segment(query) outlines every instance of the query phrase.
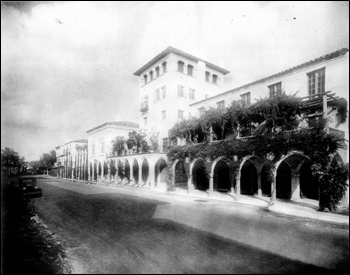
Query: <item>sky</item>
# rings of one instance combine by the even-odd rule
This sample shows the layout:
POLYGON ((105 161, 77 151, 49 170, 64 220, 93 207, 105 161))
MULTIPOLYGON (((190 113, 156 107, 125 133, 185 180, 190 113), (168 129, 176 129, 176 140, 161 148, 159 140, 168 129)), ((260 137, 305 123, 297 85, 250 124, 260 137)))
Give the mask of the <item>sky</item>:
POLYGON ((225 91, 276 73, 337 50, 349 47, 349 2, 304 2, 265 1, 259 2, 217 1, 209 2, 152 2, 53 1, 1 1, 1 148, 11 147, 28 161, 39 159, 41 155, 71 140, 87 138, 86 131, 106 122, 117 120, 139 122, 139 106, 138 97, 139 79, 132 74, 170 45, 231 71, 225 78, 225 91))

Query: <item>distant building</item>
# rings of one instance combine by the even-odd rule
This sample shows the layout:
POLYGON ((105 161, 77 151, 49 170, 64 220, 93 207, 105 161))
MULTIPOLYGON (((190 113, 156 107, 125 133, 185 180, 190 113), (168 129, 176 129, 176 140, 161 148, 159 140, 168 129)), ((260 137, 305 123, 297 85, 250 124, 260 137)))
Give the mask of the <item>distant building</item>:
POLYGON ((139 125, 136 123, 124 121, 116 121, 114 122, 107 122, 103 124, 93 128, 87 131, 88 137, 88 156, 89 166, 88 170, 90 180, 100 181, 103 180, 107 180, 110 168, 108 158, 114 156, 112 152, 112 142, 117 136, 121 136, 127 139, 129 132, 135 131, 139 131, 139 125))
POLYGON ((87 147, 87 139, 81 139, 79 140, 69 141, 63 145, 55 147, 57 160, 53 168, 55 170, 54 174, 58 177, 68 178, 75 179, 83 179, 87 180, 87 158, 88 154, 87 147))

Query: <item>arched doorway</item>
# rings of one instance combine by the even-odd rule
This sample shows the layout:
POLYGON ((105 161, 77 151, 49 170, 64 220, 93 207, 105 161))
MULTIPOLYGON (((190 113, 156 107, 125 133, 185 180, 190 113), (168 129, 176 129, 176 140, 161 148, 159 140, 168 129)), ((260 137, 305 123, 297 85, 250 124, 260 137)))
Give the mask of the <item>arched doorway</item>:
POLYGON ((255 165, 248 159, 249 160, 246 160, 241 169, 241 176, 240 180, 241 188, 241 194, 249 195, 253 195, 258 193, 257 172, 255 165))
POLYGON ((291 184, 291 169, 289 165, 284 161, 282 161, 277 170, 276 185, 276 194, 277 198, 286 199, 290 199, 291 197, 291 189, 292 191, 291 184))
POLYGON ((222 159, 216 163, 216 164, 214 168, 213 175, 214 190, 221 192, 228 192, 231 190, 230 171, 229 167, 227 163, 227 162, 222 159))
POLYGON ((310 165, 307 163, 303 163, 301 168, 300 169, 300 197, 303 198, 318 200, 319 194, 319 189, 318 182, 312 177, 312 173, 310 165))
POLYGON ((116 161, 112 160, 110 166, 111 166, 110 170, 111 168, 111 177, 115 180, 116 171, 117 171, 115 164, 115 162, 116 161))
POLYGON ((136 159, 133 162, 133 167, 132 172, 133 170, 133 177, 136 185, 137 184, 139 183, 139 165, 136 159))
POLYGON ((175 176, 174 174, 175 182, 175 187, 186 189, 188 188, 188 180, 186 172, 185 165, 183 161, 178 161, 175 166, 175 176))
POLYGON ((124 166, 124 171, 125 177, 128 179, 126 180, 130 180, 130 165, 128 160, 126 160, 124 166))
POLYGON ((94 178, 93 176, 94 181, 97 181, 97 176, 98 172, 97 168, 98 168, 96 161, 94 164, 94 170, 93 168, 94 172, 94 178))
POLYGON ((102 176, 101 178, 102 174, 102 167, 101 162, 98 162, 98 177, 101 181, 102 180, 102 176))
POLYGON ((202 190, 208 190, 209 188, 209 179, 208 179, 205 167, 204 161, 200 159, 195 162, 192 169, 192 178, 193 184, 195 189, 202 190))
POLYGON ((149 164, 147 160, 148 159, 144 159, 142 163, 141 170, 142 168, 142 183, 146 184, 149 176, 149 164))
POLYGON ((125 177, 124 175, 123 166, 120 160, 118 160, 117 168, 118 170, 117 179, 117 183, 120 183, 123 179, 125 177))
POLYGON ((105 180, 107 180, 108 174, 108 167, 107 162, 104 162, 103 171, 103 175, 104 173, 103 178, 105 180))
POLYGON ((155 169, 155 187, 157 187, 157 185, 161 183, 165 184, 168 174, 168 166, 166 161, 162 158, 161 158, 156 162, 155 169))

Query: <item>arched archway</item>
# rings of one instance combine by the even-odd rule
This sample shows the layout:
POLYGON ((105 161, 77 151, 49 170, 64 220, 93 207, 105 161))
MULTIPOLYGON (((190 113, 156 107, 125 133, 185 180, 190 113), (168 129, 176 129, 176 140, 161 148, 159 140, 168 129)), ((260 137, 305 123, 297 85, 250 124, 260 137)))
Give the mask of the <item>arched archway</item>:
POLYGON ((156 188, 158 184, 163 183, 163 184, 166 183, 166 179, 169 171, 167 163, 165 159, 163 158, 161 158, 156 162, 155 167, 155 186, 156 188))
POLYGON ((142 170, 142 179, 141 179, 144 184, 146 184, 149 176, 149 164, 147 159, 143 159, 141 168, 142 170))
POLYGON ((113 160, 112 159, 110 165, 111 169, 110 167, 111 176, 115 179, 116 172, 117 170, 115 165, 115 161, 113 160))
POLYGON ((318 200, 319 194, 318 195, 319 187, 318 183, 317 181, 313 179, 310 164, 306 162, 304 162, 301 167, 300 170, 300 197, 303 198, 313 199, 318 200))
POLYGON ((133 162, 133 167, 132 172, 133 170, 133 176, 135 184, 138 184, 139 182, 139 165, 136 159, 133 162))
POLYGON ((119 159, 117 162, 117 183, 120 183, 123 179, 125 177, 124 174, 122 162, 119 159))
POLYGON ((291 197, 291 169, 289 165, 284 161, 282 161, 277 170, 276 183, 276 194, 277 198, 288 199, 292 198, 291 197))
POLYGON ((90 177, 89 180, 93 180, 93 165, 90 161, 89 166, 90 170, 88 171, 90 171, 90 175, 88 176, 90 177))
POLYGON ((101 162, 98 162, 98 175, 101 180, 103 178, 101 177, 102 175, 102 167, 101 162))
POLYGON ((182 161, 180 160, 176 162, 175 167, 175 172, 174 179, 175 187, 186 189, 188 188, 188 180, 185 167, 185 163, 182 161))
POLYGON ((247 159, 244 163, 241 168, 241 176, 240 180, 241 188, 241 194, 249 195, 253 195, 258 193, 258 181, 257 170, 255 166, 251 160, 247 159))
POLYGON ((107 162, 104 161, 103 170, 103 179, 106 180, 107 180, 108 174, 108 167, 107 162))
POLYGON ((93 170, 94 174, 93 177, 94 181, 98 181, 97 180, 98 169, 97 171, 98 167, 97 162, 94 162, 94 169, 93 167, 94 172, 93 170))
POLYGON ((213 165, 215 165, 212 174, 213 172, 213 185, 214 183, 213 189, 220 192, 229 192, 231 189, 230 170, 228 165, 229 161, 229 160, 222 158, 217 161, 214 161, 213 165))
POLYGON ((130 165, 128 160, 126 160, 124 164, 124 172, 125 176, 129 181, 130 179, 130 165))
POLYGON ((203 160, 201 159, 199 159, 195 161, 195 162, 192 169, 192 182, 195 189, 202 190, 208 190, 209 188, 209 179, 208 179, 205 167, 205 164, 203 160))
POLYGON ((312 187, 312 181, 307 183, 307 179, 311 177, 311 171, 308 167, 310 162, 310 158, 306 156, 302 153, 297 151, 294 151, 290 153, 276 164, 277 173, 276 174, 276 197, 284 199, 300 199, 300 184, 302 180, 303 188, 308 193, 313 194, 315 187, 312 187), (303 165, 305 165, 303 169, 303 165))

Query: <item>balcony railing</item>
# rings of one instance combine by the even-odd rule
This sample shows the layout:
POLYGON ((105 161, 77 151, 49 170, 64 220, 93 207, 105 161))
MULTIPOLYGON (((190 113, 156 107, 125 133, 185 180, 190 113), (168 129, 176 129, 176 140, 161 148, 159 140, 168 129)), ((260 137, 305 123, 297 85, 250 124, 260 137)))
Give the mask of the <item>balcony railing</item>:
POLYGON ((140 111, 143 112, 143 113, 148 111, 149 110, 149 106, 148 102, 142 102, 140 105, 140 111))
POLYGON ((342 139, 345 139, 345 132, 340 130, 328 127, 328 133, 331 134, 336 135, 338 137, 342 139))

